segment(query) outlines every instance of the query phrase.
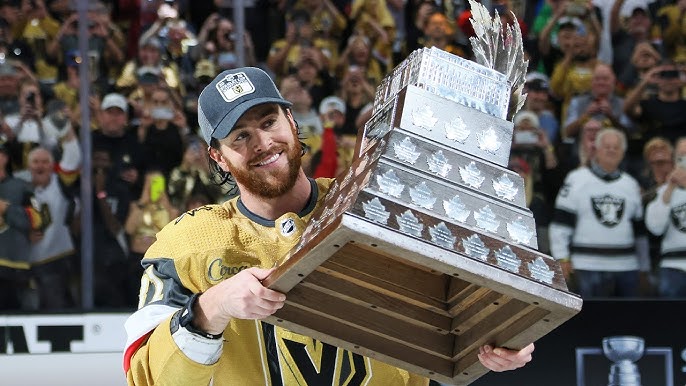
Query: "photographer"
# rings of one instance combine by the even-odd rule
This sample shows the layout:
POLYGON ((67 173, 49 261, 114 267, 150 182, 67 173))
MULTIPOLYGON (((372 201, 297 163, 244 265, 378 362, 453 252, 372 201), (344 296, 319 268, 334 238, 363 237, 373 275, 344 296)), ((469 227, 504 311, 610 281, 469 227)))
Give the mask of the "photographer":
POLYGON ((683 131, 686 126, 686 101, 682 96, 682 90, 686 82, 686 72, 673 63, 667 62, 650 70, 637 86, 626 96, 624 107, 624 112, 641 125, 643 133, 643 140, 646 141, 656 136, 663 136, 673 143, 678 138, 683 135, 683 131), (654 84, 657 88, 657 94, 646 99, 642 99, 645 89, 654 84))
POLYGON ((58 75, 58 71, 57 64, 54 57, 46 54, 46 49, 49 44, 57 36, 61 24, 48 13, 44 0, 22 0, 20 8, 16 10, 20 16, 12 24, 13 17, 8 17, 8 22, 13 25, 11 28, 14 35, 19 40, 25 41, 31 48, 34 54, 34 61, 31 65, 35 70, 37 77, 42 85, 48 85, 53 84, 57 81, 58 75))
POLYGON ((308 55, 314 58, 315 61, 319 63, 319 67, 323 69, 329 69, 330 63, 329 64, 330 56, 322 49, 326 46, 321 40, 314 37, 314 31, 310 19, 310 15, 306 12, 301 10, 292 12, 288 17, 287 16, 285 38, 274 41, 270 49, 267 59, 267 66, 280 78, 297 71, 299 63, 303 56, 308 55))
POLYGON ((554 179, 558 164, 554 146, 551 143, 545 131, 540 126, 540 122, 538 117, 534 112, 526 110, 521 110, 514 118, 514 130, 513 141, 511 149, 511 156, 523 158, 531 168, 531 179, 533 190, 552 200, 556 192, 554 188, 557 185, 554 179))
MULTIPOLYGON (((198 35, 198 44, 189 51, 192 58, 197 61, 201 59, 208 59, 219 69, 226 69, 235 68, 237 64, 238 55, 236 51, 234 25, 232 21, 215 13, 207 18, 198 35)), ((244 31, 244 51, 246 65, 252 66, 256 65, 255 51, 251 36, 248 31, 244 31)))
MULTIPOLYGON (((88 26, 87 31, 88 35, 90 75, 91 82, 97 82, 99 90, 104 90, 108 82, 108 78, 111 69, 117 71, 124 62, 125 58, 123 47, 125 43, 125 38, 123 34, 110 20, 109 11, 103 4, 98 2, 88 11, 86 22, 88 26)), ((60 27, 54 39, 49 40, 46 49, 48 56, 62 65, 70 58, 69 53, 79 49, 78 37, 79 29, 79 14, 74 10, 60 27)))
POLYGON ((534 22, 533 33, 539 36, 537 45, 541 68, 538 69, 550 75, 557 63, 565 58, 565 55, 573 49, 575 37, 579 34, 585 34, 589 30, 593 36, 600 36, 602 30, 599 11, 591 2, 559 0, 553 0, 547 12, 550 12, 547 20, 543 20, 547 4, 534 22))

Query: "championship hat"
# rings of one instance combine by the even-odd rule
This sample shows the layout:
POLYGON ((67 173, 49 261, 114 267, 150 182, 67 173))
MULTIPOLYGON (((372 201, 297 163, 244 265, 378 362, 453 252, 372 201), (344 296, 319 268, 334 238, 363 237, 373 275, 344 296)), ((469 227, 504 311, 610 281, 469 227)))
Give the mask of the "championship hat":
POLYGON ((276 103, 289 108, 292 104, 283 98, 269 75, 261 69, 252 67, 244 67, 222 71, 212 82, 203 89, 198 100, 198 122, 205 140, 209 145, 212 138, 223 139, 228 135, 242 115, 251 108, 258 105, 268 103, 276 103))

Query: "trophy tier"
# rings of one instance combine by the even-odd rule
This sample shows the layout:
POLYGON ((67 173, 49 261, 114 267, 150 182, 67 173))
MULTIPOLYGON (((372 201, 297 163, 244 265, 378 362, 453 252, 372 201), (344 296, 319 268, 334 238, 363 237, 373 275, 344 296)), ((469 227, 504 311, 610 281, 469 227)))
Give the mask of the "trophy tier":
MULTIPOLYGON (((523 178, 517 173, 505 168, 485 162, 468 154, 442 144, 430 141, 413 133, 397 127, 382 139, 388 143, 381 155, 382 159, 393 161, 411 168, 417 173, 427 175, 486 196, 505 204, 513 205, 527 211, 523 178)), ((371 140, 372 144, 379 141, 371 140)))
POLYGON ((358 156, 377 138, 381 137, 395 128, 401 128, 429 141, 449 147, 505 168, 508 164, 513 134, 513 123, 467 107, 461 104, 433 94, 416 86, 408 85, 394 96, 382 109, 375 113, 358 135, 357 146, 354 153, 358 156))

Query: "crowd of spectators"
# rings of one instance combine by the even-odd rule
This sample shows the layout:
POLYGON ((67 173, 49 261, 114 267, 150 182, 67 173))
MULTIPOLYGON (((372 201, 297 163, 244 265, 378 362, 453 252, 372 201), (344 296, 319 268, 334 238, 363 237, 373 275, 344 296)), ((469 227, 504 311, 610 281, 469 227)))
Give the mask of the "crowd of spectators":
MULTIPOLYGON (((231 1, 132 0, 88 1, 87 20, 80 20, 72 0, 0 0, 0 310, 47 310, 80 306, 80 172, 86 158, 92 169, 95 307, 131 308, 137 306, 141 258, 161 228, 180 213, 210 203, 220 203, 237 192, 214 185, 203 140, 197 133, 197 96, 220 71, 245 63, 268 71, 292 106, 307 151, 303 159, 306 172, 315 177, 337 175, 351 164, 357 131, 370 118, 376 86, 391 69, 417 48, 434 46, 471 60, 470 3, 462 0, 244 0, 245 32, 239 45, 231 1), (90 79, 89 105, 80 105, 80 70, 86 57, 90 79), (79 23, 87 23, 88 52, 79 52, 79 23), (83 154, 78 138, 87 129, 91 134, 92 154, 83 154), (81 127, 82 110, 90 109, 90 127, 81 127)), ((686 1, 493 0, 485 4, 507 24, 519 23, 529 64, 525 87, 527 102, 515 118, 510 168, 521 174, 526 182, 527 202, 536 218, 540 250, 560 259, 572 290, 592 296, 686 296, 686 194, 686 149, 680 139, 686 126, 686 1)))

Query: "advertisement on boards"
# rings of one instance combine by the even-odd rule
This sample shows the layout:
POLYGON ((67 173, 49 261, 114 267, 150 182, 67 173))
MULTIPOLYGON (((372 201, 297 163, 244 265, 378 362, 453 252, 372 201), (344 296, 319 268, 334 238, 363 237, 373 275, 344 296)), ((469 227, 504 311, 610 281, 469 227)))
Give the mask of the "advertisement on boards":
POLYGON ((488 373, 471 385, 475 386, 513 386, 517 385, 540 386, 686 386, 686 301, 648 300, 606 300, 589 300, 584 302, 582 311, 573 318, 536 342, 536 347, 532 361, 522 369, 503 373, 488 373))

